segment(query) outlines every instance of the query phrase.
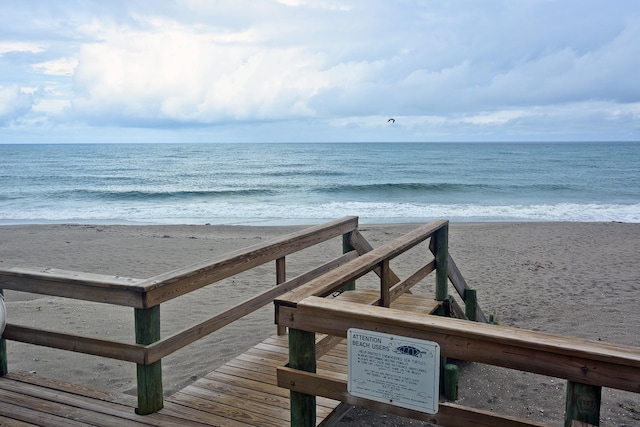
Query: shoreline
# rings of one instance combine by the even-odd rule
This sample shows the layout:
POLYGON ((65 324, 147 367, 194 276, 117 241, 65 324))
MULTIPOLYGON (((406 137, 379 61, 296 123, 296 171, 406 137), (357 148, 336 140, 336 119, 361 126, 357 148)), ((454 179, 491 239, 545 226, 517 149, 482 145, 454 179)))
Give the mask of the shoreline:
MULTIPOLYGON (((77 221, 67 220, 36 221, 26 220, 20 220, 4 222, 0 219, 0 228, 5 227, 55 226, 129 226, 152 227, 156 226, 164 227, 199 226, 228 227, 296 227, 305 228, 327 222, 337 218, 328 218, 311 221, 307 219, 293 220, 248 220, 244 222, 235 222, 231 221, 218 223, 186 222, 165 223, 138 221, 104 220, 81 220, 77 221)), ((531 224, 547 223, 572 224, 598 224, 607 223, 640 224, 640 222, 613 220, 590 220, 586 221, 566 220, 531 220, 516 218, 517 219, 463 220, 449 220, 451 224, 462 225, 467 224, 471 225, 492 224, 512 224, 516 223, 531 224)), ((443 218, 433 218, 423 221, 413 219, 409 221, 399 220, 380 221, 376 220, 369 221, 360 217, 359 222, 360 226, 371 226, 382 227, 386 226, 423 224, 443 218)))
MULTIPOLYGON (((640 223, 600 222, 450 222, 450 253, 470 286, 478 291, 478 302, 486 314, 495 311, 503 325, 617 343, 640 347, 637 329, 640 324, 640 268, 637 264, 640 247, 640 223)), ((45 267, 131 277, 144 278, 260 243, 304 227, 298 225, 276 226, 254 225, 141 225, 42 224, 0 226, 0 269, 18 266, 45 267)), ((462 363, 460 375, 460 404, 559 425, 564 409, 564 381, 483 365, 462 363)), ((54 329, 132 341, 132 310, 100 304, 6 291, 8 322, 54 329)), ((272 306, 268 307, 163 360, 166 394, 180 389, 193 378, 201 376, 275 332, 272 306)), ((131 392, 135 385, 135 365, 8 341, 9 370, 35 371, 44 376, 61 375, 68 380, 109 390, 131 392)), ((163 335, 193 324, 216 310, 243 299, 261 286, 271 286, 275 280, 275 267, 270 263, 225 284, 224 301, 212 286, 163 305, 163 335)), ((603 388, 602 425, 631 425, 639 422, 640 395, 603 388)), ((364 224, 359 225, 361 232, 375 248, 415 228, 419 223, 364 224)), ((340 245, 335 242, 286 261, 290 277, 309 268, 340 245)), ((404 424, 391 416, 358 410, 344 426, 404 424)), ((412 266, 410 257, 397 271, 401 277, 412 266)), ((430 275, 424 290, 429 293, 432 280, 430 275)))

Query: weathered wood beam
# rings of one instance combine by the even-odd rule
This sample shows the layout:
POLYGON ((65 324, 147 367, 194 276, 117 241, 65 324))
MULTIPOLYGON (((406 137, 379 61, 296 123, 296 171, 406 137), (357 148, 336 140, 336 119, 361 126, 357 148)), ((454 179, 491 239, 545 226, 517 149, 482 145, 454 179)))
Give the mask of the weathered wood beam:
MULTIPOLYGON (((289 328, 289 366, 293 369, 312 373, 316 373, 315 333, 303 331, 289 328)), ((291 426, 302 427, 316 427, 316 393, 302 393, 294 390, 290 390, 290 399, 291 426)))
MULTIPOLYGON (((286 260, 285 256, 280 258, 276 259, 276 285, 280 285, 286 281, 286 260)), ((286 335, 286 327, 277 325, 277 335, 286 335)))
POLYGON ((379 267, 379 263, 385 260, 390 260, 429 238, 433 233, 448 225, 448 220, 437 220, 416 229, 363 255, 343 266, 339 267, 285 295, 276 302, 280 305, 292 305, 310 295, 326 295, 339 289, 343 284, 356 279, 379 267))
MULTIPOLYGON (((348 253, 355 249, 350 242, 353 231, 348 232, 342 235, 342 247, 343 253, 348 253)), ((354 280, 347 283, 342 287, 341 291, 346 291, 355 290, 356 286, 355 280, 354 280)))
MULTIPOLYGON (((8 362, 6 344, 6 340, 1 333, 0 342, 0 376, 5 376, 8 372, 8 362)), ((4 302, 4 293, 3 289, 0 289, 0 298, 2 298, 2 302, 4 302)), ((5 323, 6 321, 6 312, 5 315, 5 323)))
POLYGON ((0 284, 2 288, 25 292, 64 297, 82 300, 139 308, 143 306, 143 300, 144 288, 138 286, 145 280, 139 279, 63 270, 46 268, 12 268, 0 271, 0 284))
POLYGON ((446 402, 439 402, 439 410, 437 414, 430 414, 353 396, 347 392, 347 386, 346 379, 338 379, 301 371, 287 367, 277 367, 277 380, 280 387, 287 388, 300 393, 310 393, 351 404, 391 414, 415 419, 446 427, 550 427, 544 424, 509 416, 497 414, 494 412, 481 410, 446 402))
MULTIPOLYGON (((350 245, 353 249, 357 250, 360 255, 370 252, 374 249, 371 245, 360 232, 359 230, 354 230, 350 235, 350 245)), ((399 277, 392 271, 390 271, 391 281, 392 284, 396 284, 400 281, 399 277)), ((376 268, 372 271, 379 276, 381 275, 380 268, 376 268)))
POLYGON ((585 384, 608 387, 640 393, 640 351, 634 347, 525 330, 433 316, 425 316, 405 311, 314 297, 309 297, 297 303, 297 308, 280 306, 279 320, 287 327, 345 337, 347 329, 352 327, 429 340, 439 343, 443 355, 460 359, 520 370, 564 379, 585 384))
POLYGON ((277 297, 298 287, 312 279, 321 275, 356 258, 358 253, 352 251, 302 274, 232 307, 204 321, 162 339, 147 346, 148 350, 148 363, 156 361, 200 339, 270 303, 277 297))
POLYGON ((595 427, 600 425, 600 412, 602 387, 568 381, 566 395, 565 423, 565 427, 571 427, 577 425, 591 426, 595 427))
MULTIPOLYGON (((459 269, 449 253, 448 264, 448 273, 449 279, 452 284, 457 291, 459 296, 466 302, 465 295, 466 290, 470 289, 467 283, 459 269)), ((482 310, 480 306, 476 305, 476 321, 484 323, 488 323, 488 319, 482 310)))
MULTIPOLYGON (((137 364, 137 384, 138 406, 135 412, 141 415, 147 415, 158 411, 163 408, 163 393, 161 359, 151 364, 137 364)), ((135 327, 136 343, 146 345, 153 343, 160 339, 160 306, 143 309, 135 309, 135 327)))
POLYGON ((146 351, 143 345, 132 344, 65 333, 43 330, 21 325, 7 324, 3 335, 5 339, 20 342, 64 350, 104 357, 137 363, 145 363, 145 357, 146 351))
POLYGON ((150 278, 140 284, 147 291, 144 303, 147 308, 188 293, 207 285, 304 249, 342 235, 357 228, 358 217, 346 217, 328 223, 312 227, 263 243, 225 255, 215 259, 194 264, 150 278))
POLYGON ((436 285, 435 298, 439 301, 444 301, 448 296, 448 262, 449 258, 448 247, 448 224, 436 230, 431 241, 431 248, 434 254, 436 262, 436 285))

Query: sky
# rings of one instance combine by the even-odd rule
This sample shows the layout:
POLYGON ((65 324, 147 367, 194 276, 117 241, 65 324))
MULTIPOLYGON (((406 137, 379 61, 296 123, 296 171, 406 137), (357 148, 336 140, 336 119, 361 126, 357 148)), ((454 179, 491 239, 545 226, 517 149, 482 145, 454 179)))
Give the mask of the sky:
POLYGON ((640 0, 306 0, 62 1, 0 0, 0 143, 117 142, 271 142, 640 141, 640 0))

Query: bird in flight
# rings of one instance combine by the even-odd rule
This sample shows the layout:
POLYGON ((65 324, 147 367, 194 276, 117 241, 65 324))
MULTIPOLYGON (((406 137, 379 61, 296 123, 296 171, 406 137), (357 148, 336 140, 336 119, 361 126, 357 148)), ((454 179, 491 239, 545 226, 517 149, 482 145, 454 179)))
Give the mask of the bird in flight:
POLYGON ((395 119, 393 118, 389 118, 388 120, 388 124, 390 122, 395 123, 395 119))

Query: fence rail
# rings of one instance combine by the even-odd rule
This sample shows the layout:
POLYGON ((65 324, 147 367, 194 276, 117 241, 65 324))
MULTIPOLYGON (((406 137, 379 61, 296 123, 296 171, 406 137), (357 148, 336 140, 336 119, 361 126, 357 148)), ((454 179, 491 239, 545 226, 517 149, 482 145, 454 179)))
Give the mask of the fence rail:
POLYGON ((327 334, 326 340, 334 343, 346 337, 350 327, 433 341, 439 343, 442 356, 520 370, 568 380, 565 427, 599 425, 601 387, 607 387, 640 393, 640 348, 543 333, 436 316, 427 316, 389 308, 384 302, 392 300, 397 294, 394 289, 408 290, 413 281, 436 269, 436 297, 446 295, 446 288, 441 286, 445 270, 459 293, 472 295, 460 273, 441 243, 446 241, 446 223, 431 223, 374 250, 330 272, 283 296, 276 301, 276 319, 280 326, 289 328, 289 365, 278 368, 278 384, 291 390, 291 412, 292 426, 315 426, 315 395, 321 396, 386 412, 414 418, 445 426, 478 426, 495 427, 518 426, 541 426, 537 423, 444 402, 438 414, 433 415, 353 396, 348 393, 346 380, 317 374, 315 362, 319 354, 314 338, 316 333, 327 334), (369 305, 321 297, 339 288, 341 284, 378 268, 381 279, 380 297, 369 305), (407 279, 391 281, 385 273, 389 260, 429 238, 434 260, 427 262, 407 279))
POLYGON ((284 261, 286 256, 340 236, 347 242, 350 234, 358 228, 358 217, 349 216, 289 234, 282 237, 216 258, 145 279, 120 277, 51 269, 15 268, 0 270, 0 288, 129 307, 133 308, 136 328, 136 344, 80 335, 8 323, 0 341, 0 375, 6 374, 6 341, 10 340, 132 362, 138 364, 138 413, 144 414, 158 411, 163 405, 161 367, 161 359, 271 302, 280 295, 290 291, 312 279, 344 264, 358 255, 352 250, 292 280, 283 280, 286 274, 284 261), (160 322, 160 304, 272 261, 276 261, 277 286, 213 316, 202 322, 162 339, 159 334, 160 322))

